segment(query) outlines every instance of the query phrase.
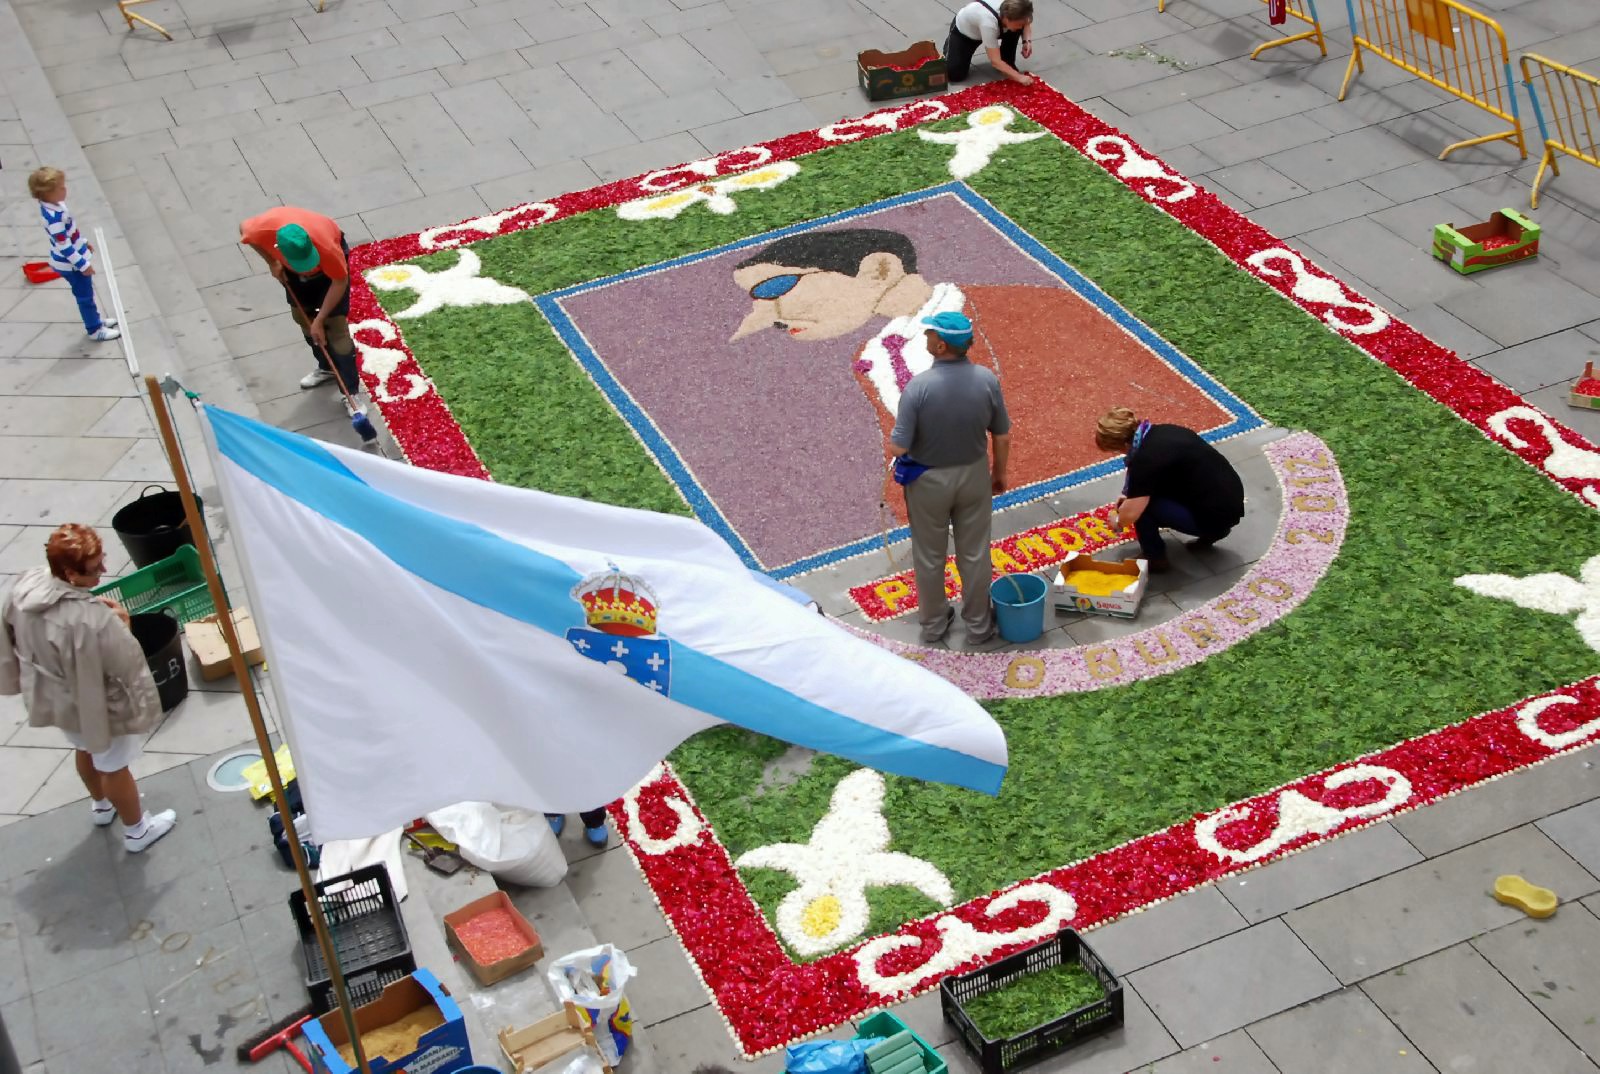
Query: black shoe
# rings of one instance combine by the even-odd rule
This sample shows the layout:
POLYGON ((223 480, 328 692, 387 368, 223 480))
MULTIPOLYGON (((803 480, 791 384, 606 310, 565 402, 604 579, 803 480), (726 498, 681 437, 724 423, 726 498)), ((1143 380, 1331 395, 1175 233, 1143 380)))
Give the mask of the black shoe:
POLYGON ((1187 542, 1186 547, 1192 551, 1197 552, 1202 552, 1210 550, 1216 545, 1218 538, 1198 538, 1191 541, 1187 542))
POLYGON ((1153 574, 1163 574, 1171 571, 1171 564, 1168 558, 1163 557, 1161 558, 1151 558, 1147 560, 1149 571, 1153 574))

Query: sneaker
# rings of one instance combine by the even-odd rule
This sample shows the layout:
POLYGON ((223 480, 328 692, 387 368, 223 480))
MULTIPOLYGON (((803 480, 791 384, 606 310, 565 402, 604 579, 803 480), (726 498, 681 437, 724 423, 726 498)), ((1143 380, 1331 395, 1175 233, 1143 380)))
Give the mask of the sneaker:
POLYGON ((955 617, 955 608, 949 607, 942 625, 934 627, 923 626, 920 637, 922 642, 926 644, 932 644, 943 640, 948 633, 955 617))
POLYGON ((88 334, 91 340, 100 342, 116 340, 121 337, 120 329, 111 322, 106 322, 94 332, 88 334))
POLYGON ((605 848, 608 844, 610 835, 609 828, 603 823, 601 826, 585 828, 585 836, 590 845, 599 848, 605 848))
POLYGON ((564 830, 566 819, 566 815, 553 815, 547 814, 546 818, 554 834, 559 837, 564 830))
POLYGON ((138 837, 125 833, 124 838, 124 849, 129 853, 137 853, 141 852, 170 832, 176 823, 175 811, 168 809, 156 814, 146 814, 142 822, 144 830, 138 837))
POLYGON ((93 823, 96 827, 108 827, 116 818, 115 806, 107 805, 103 807, 91 805, 91 815, 93 823))
POLYGON ((300 379, 299 383, 300 389, 307 390, 312 389, 331 382, 334 378, 334 373, 317 367, 300 379))
POLYGON ((109 318, 103 318, 102 321, 103 326, 112 328, 114 329, 119 328, 119 323, 117 320, 109 318))

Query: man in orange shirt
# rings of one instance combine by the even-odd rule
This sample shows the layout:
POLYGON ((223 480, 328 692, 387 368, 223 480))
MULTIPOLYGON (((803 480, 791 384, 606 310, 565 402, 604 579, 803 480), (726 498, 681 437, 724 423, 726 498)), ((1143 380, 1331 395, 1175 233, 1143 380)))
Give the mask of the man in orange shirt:
POLYGON ((285 289, 293 315, 316 359, 316 368, 299 381, 301 389, 312 389, 338 377, 352 401, 362 389, 348 323, 349 301, 348 245, 336 220, 301 208, 282 206, 243 221, 240 226, 240 242, 256 250, 285 289), (335 368, 330 370, 324 351, 331 353, 335 368))

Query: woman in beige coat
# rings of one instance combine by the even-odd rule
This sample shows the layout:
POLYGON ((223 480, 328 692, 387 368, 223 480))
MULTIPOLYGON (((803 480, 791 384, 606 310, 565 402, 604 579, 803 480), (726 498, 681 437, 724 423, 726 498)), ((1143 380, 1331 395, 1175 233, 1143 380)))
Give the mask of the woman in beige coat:
POLYGON ((31 726, 59 728, 76 751, 76 768, 92 800, 92 819, 98 827, 122 820, 125 850, 137 854, 165 835, 175 824, 175 811, 146 814, 129 764, 140 754, 142 736, 154 727, 161 715, 158 693, 142 649, 128 629, 128 613, 113 601, 90 593, 106 571, 102 541, 91 527, 67 523, 53 532, 46 544, 47 567, 34 568, 18 578, 0 615, 0 694, 22 694, 31 726))

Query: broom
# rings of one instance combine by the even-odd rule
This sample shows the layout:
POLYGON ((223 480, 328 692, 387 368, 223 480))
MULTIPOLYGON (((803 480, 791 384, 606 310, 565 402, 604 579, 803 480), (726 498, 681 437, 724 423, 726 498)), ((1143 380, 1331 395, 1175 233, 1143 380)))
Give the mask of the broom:
POLYGON ((313 1017, 313 1009, 308 1005, 283 1018, 240 1044, 237 1049, 237 1060, 242 1063, 258 1063, 279 1048, 285 1048, 308 1074, 313 1074, 313 1068, 301 1050, 293 1043, 292 1038, 302 1025, 313 1017))
MULTIPOLYGON (((351 390, 345 383, 325 344, 315 344, 321 352, 328 369, 332 372, 334 380, 344 397, 350 416, 352 427, 366 445, 377 441, 377 431, 353 397, 351 390)), ((286 285, 285 288, 295 308, 307 325, 311 324, 311 320, 291 288, 286 285)))

